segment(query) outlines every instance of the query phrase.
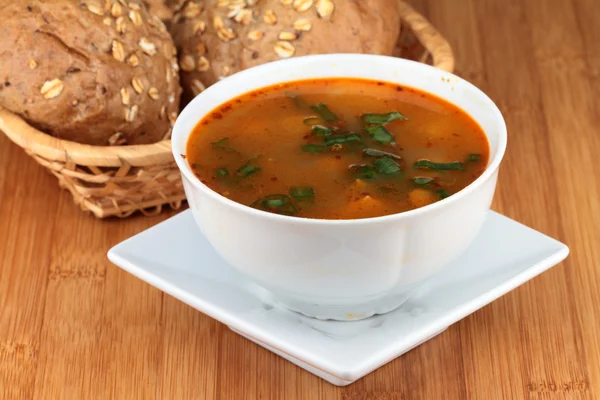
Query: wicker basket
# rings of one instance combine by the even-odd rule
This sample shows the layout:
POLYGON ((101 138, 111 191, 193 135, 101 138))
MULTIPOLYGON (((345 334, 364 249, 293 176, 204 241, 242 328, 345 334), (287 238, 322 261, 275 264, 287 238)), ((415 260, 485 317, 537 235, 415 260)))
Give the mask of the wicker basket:
MULTIPOLYGON (((15 143, 58 178, 60 186, 70 191, 76 204, 86 211, 90 211, 98 218, 113 216, 126 217, 138 211, 146 215, 159 214, 166 204, 175 209, 180 208, 185 197, 178 169, 172 157, 170 141, 166 140, 155 144, 107 147, 86 145, 58 139, 37 130, 29 125, 21 118, 5 110, 0 107, 0 129, 15 143)), ((430 64, 442 69, 452 72, 454 67, 454 60, 451 48, 448 43, 427 20, 405 3, 401 3, 403 26, 396 56, 411 59, 430 64)))

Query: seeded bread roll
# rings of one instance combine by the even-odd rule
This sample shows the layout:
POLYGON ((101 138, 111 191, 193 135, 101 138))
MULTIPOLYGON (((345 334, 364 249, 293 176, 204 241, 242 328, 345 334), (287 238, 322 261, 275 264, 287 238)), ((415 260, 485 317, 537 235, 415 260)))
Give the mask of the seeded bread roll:
POLYGON ((69 0, 0 0, 0 105, 22 117, 35 127, 58 138, 94 145, 144 144, 157 142, 170 135, 171 126, 178 114, 180 90, 175 47, 163 23, 156 17, 151 18, 141 0, 87 0, 83 1, 69 0))
POLYGON ((178 48, 184 99, 188 101, 207 86, 233 73, 256 65, 283 58, 312 54, 335 53, 363 53, 392 55, 399 35, 401 20, 397 0, 196 0, 187 0, 176 6, 176 13, 170 25, 170 31, 178 48))

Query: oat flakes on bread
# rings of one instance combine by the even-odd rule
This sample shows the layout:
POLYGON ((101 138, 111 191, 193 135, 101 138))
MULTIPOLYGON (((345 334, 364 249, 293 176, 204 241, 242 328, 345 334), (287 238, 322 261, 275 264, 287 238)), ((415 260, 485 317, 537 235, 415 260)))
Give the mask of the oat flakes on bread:
POLYGON ((399 35, 401 19, 397 0, 186 0, 176 6, 176 11, 170 26, 170 31, 178 48, 181 79, 184 90, 184 98, 187 102, 207 86, 235 72, 263 63, 293 56, 328 53, 363 53, 392 55, 399 35))
POLYGON ((150 16, 140 0, 52 0, 0 0, 0 106, 23 117, 29 123, 42 131, 59 138, 92 145, 139 144, 153 143, 161 140, 170 134, 171 125, 178 113, 180 93, 176 52, 171 38, 160 19, 150 16))

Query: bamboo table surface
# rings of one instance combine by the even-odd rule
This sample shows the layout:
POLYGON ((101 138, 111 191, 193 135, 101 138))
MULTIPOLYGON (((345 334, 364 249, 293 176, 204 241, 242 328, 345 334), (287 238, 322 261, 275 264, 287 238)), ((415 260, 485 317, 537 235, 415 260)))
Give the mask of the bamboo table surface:
POLYGON ((446 332, 345 388, 335 387, 231 332, 224 326, 111 265, 105 254, 112 245, 175 214, 171 211, 158 217, 100 221, 80 212, 67 193, 58 189, 55 179, 4 137, 0 138, 0 399, 373 399, 600 399, 600 181, 596 169, 600 148, 600 6, 597 0, 412 0, 450 40, 457 56, 457 73, 484 89, 503 111, 509 128, 509 145, 492 208, 570 245, 571 255, 566 261, 449 328, 446 332))

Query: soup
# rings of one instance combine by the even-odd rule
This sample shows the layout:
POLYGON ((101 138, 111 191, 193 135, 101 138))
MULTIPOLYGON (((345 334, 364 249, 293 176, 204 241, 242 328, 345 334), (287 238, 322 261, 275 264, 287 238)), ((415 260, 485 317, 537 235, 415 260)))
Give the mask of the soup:
POLYGON ((359 219, 399 213, 428 205, 453 195, 474 181, 486 168, 489 156, 489 146, 485 134, 476 122, 462 110, 439 98, 424 92, 390 83, 348 78, 331 78, 289 82, 246 93, 218 107, 198 123, 188 140, 186 155, 189 164, 198 178, 211 189, 236 202, 268 212, 299 217, 326 219, 359 219))

